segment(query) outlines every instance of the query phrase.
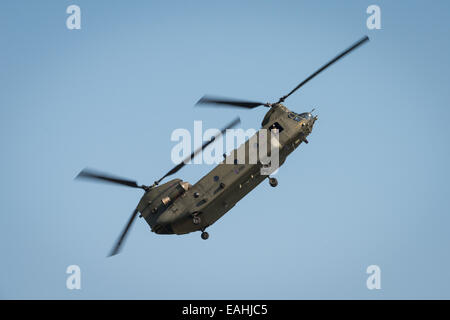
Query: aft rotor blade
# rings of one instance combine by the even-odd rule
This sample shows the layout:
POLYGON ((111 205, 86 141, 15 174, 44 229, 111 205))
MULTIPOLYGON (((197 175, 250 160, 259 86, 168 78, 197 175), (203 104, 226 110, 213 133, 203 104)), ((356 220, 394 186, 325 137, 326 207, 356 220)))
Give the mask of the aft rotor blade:
POLYGON ((282 102, 297 90, 307 83, 324 70, 357 48, 369 40, 368 36, 365 36, 351 46, 347 49, 339 54, 334 58, 320 68, 303 81, 289 93, 279 99, 278 103, 282 102))
POLYGON ((261 106, 266 106, 267 104, 260 102, 249 101, 243 100, 239 100, 209 96, 204 96, 196 103, 197 105, 204 104, 212 104, 228 106, 233 107, 238 107, 251 109, 254 108, 261 106))
POLYGON ((136 181, 126 179, 111 175, 106 173, 102 173, 92 169, 84 168, 76 177, 76 179, 87 179, 105 182, 122 185, 135 188, 140 188, 145 189, 145 186, 139 186, 136 181))
POLYGON ((193 152, 192 151, 191 155, 186 158, 180 163, 172 169, 160 179, 157 181, 157 185, 158 184, 165 178, 177 172, 183 167, 184 167, 187 162, 191 160, 198 154, 204 150, 207 146, 213 142, 220 136, 224 134, 226 130, 232 128, 240 123, 240 119, 241 118, 237 117, 230 123, 225 127, 215 136, 209 141, 205 143, 199 148, 193 152))
POLYGON ((133 212, 129 219, 127 224, 123 230, 120 236, 112 249, 108 256, 113 256, 119 253, 122 245, 124 242, 128 233, 128 232, 136 217, 138 212, 138 211, 137 207, 133 212))

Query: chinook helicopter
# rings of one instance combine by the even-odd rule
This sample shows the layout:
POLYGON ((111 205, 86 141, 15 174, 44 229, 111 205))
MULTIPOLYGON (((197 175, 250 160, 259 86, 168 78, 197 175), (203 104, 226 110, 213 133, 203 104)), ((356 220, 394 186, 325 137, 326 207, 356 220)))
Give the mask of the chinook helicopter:
MULTIPOLYGON (((248 163, 248 151, 245 155, 244 164, 236 161, 237 149, 231 151, 229 157, 234 157, 231 163, 224 153, 225 159, 197 182, 193 185, 180 179, 173 179, 161 185, 162 180, 176 173, 187 163, 214 141, 228 129, 234 127, 241 121, 237 118, 184 160, 151 185, 140 185, 135 181, 118 177, 86 168, 79 173, 76 178, 90 179, 143 189, 145 192, 112 249, 109 256, 115 255, 119 252, 131 226, 138 215, 145 219, 155 234, 174 234, 181 235, 196 231, 201 231, 201 238, 205 240, 209 238, 209 234, 205 230, 225 214, 240 200, 268 177, 270 186, 274 187, 278 186, 278 181, 266 174, 261 174, 261 169, 266 165, 259 161, 255 163, 248 163)), ((273 137, 277 137, 276 142, 278 149, 278 166, 282 165, 289 154, 293 152, 302 142, 308 143, 307 137, 312 131, 317 116, 313 115, 312 111, 298 114, 288 109, 283 103, 292 94, 324 70, 366 42, 370 39, 365 36, 317 70, 286 95, 282 97, 275 103, 267 103, 237 100, 204 96, 196 104, 201 105, 217 105, 250 109, 262 106, 269 108, 261 124, 261 129, 266 129, 267 134, 264 141, 260 136, 256 148, 267 142, 266 148, 274 143, 273 137)), ((250 141, 254 141, 251 136, 243 146, 246 150, 251 150, 250 141)))

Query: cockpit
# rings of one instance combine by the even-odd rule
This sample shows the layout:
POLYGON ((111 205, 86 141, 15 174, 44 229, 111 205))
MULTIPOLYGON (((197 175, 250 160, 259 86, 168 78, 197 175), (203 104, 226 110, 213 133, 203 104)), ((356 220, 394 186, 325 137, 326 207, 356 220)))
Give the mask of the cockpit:
POLYGON ((309 120, 313 118, 312 114, 309 112, 304 112, 306 113, 302 113, 298 116, 304 119, 309 120))
POLYGON ((309 120, 313 118, 312 114, 309 112, 307 112, 299 114, 292 112, 288 114, 288 117, 298 122, 300 122, 302 120, 309 120))

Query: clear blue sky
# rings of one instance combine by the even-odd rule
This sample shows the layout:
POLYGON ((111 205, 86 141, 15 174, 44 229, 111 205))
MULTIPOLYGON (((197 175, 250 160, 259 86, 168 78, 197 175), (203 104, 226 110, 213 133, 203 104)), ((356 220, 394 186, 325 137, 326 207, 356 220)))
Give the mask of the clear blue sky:
MULTIPOLYGON (((450 46, 449 35, 450 3, 446 1, 246 1, 9 1, 0 3, 1 126, 0 240, 0 298, 56 298, 60 299, 101 298, 197 299, 238 298, 296 299, 301 298, 450 298, 450 203, 449 190, 450 46), (219 128, 239 114, 243 128, 258 128, 266 109, 246 110, 193 108, 194 103, 205 93, 266 101, 275 101, 318 67, 366 33, 372 41, 319 76, 289 99, 285 105, 299 113, 316 108, 319 118, 307 144, 292 154, 277 175, 279 186, 272 189, 266 181, 209 229, 211 239, 203 241, 198 233, 181 236, 156 236, 142 219, 137 221, 122 253, 112 259, 105 257, 140 197, 140 190, 74 181, 74 177, 85 165, 149 183, 172 167, 170 135, 175 128, 192 129, 194 120, 204 120, 204 126, 219 128), (82 30, 69 31, 66 27, 66 9, 72 3, 82 7, 82 30), (82 267, 82 290, 66 290, 66 268, 73 263, 82 267), (366 27, 366 7, 378 3, 382 11, 382 30, 369 31, 366 27), (366 289, 366 268, 373 264, 381 266, 381 291, 366 289)), ((190 165, 177 176, 193 183, 213 167, 205 165, 190 165)))

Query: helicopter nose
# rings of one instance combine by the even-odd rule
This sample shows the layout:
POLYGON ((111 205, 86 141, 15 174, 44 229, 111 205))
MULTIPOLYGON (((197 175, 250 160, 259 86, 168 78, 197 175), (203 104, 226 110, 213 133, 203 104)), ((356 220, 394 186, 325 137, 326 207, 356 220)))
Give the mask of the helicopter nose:
POLYGON ((312 118, 308 120, 308 124, 306 125, 308 125, 309 133, 311 133, 315 122, 317 120, 317 116, 316 116, 312 117, 312 118))

